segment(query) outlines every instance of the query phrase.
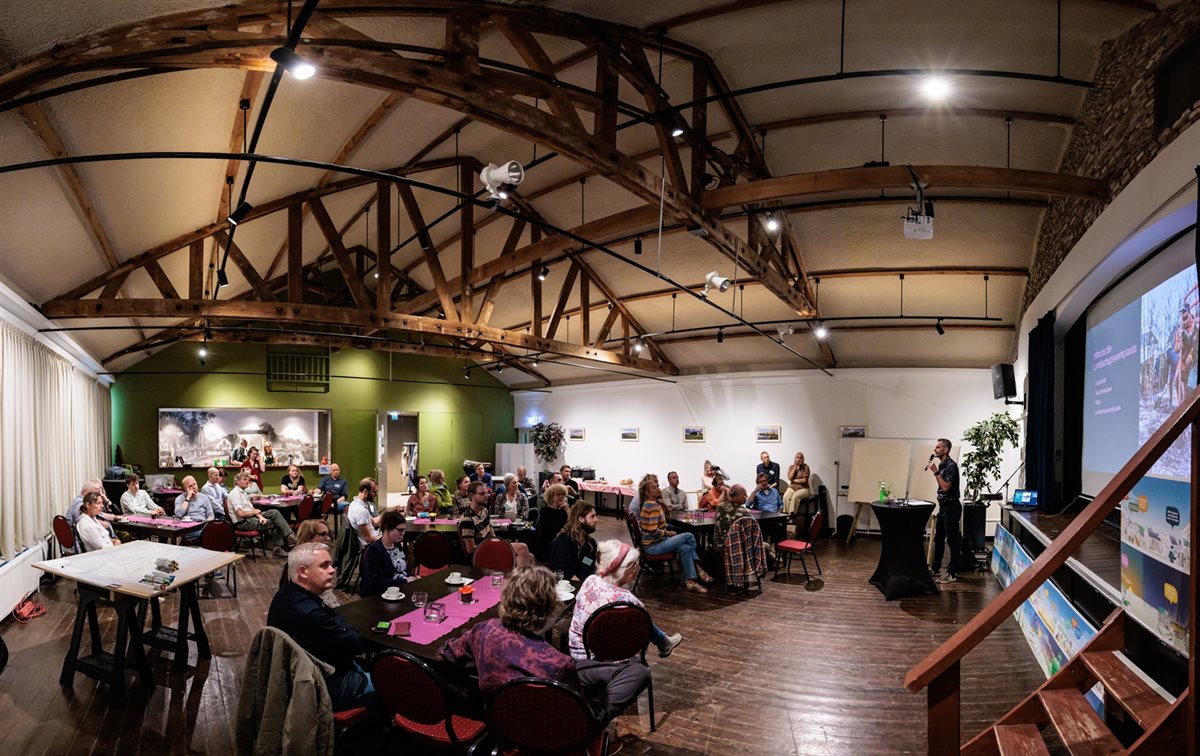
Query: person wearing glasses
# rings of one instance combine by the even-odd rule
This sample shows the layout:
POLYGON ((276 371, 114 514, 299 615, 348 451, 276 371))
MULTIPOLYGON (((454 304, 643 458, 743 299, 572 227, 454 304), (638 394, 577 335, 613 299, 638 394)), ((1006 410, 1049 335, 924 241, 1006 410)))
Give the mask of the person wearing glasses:
MULTIPOLYGON (((489 494, 484 484, 478 480, 469 483, 467 490, 469 505, 467 512, 458 523, 459 534, 465 556, 470 560, 478 545, 487 539, 495 536, 495 532, 491 524, 487 501, 489 494)), ((510 543, 516 555, 516 566, 528 565, 534 562, 533 556, 525 544, 517 542, 510 543)))
MULTIPOLYGON (((333 535, 328 525, 322 519, 310 519, 302 522, 296 534, 297 546, 306 543, 313 543, 322 544, 332 551, 333 545, 333 535)), ((331 587, 320 595, 321 600, 330 607, 338 607, 341 603, 331 587)), ((288 568, 285 563, 280 580, 280 588, 284 587, 288 579, 288 568)))
POLYGON ((387 509, 380 516, 380 538, 368 545, 364 551, 360 595, 365 597, 381 594, 389 588, 401 586, 413 579, 408 575, 404 549, 404 536, 406 528, 406 518, 396 509, 387 509))

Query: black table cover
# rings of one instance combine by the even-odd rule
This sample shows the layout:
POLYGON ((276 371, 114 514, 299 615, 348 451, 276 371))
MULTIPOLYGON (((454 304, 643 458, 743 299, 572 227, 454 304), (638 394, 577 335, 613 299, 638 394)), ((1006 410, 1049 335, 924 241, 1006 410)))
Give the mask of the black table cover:
POLYGON ((911 502, 889 501, 885 503, 872 503, 872 508, 880 525, 882 537, 882 550, 878 567, 869 582, 877 587, 884 595, 887 600, 925 593, 936 594, 940 592, 927 565, 923 541, 926 525, 935 505, 929 502, 917 501, 911 502))

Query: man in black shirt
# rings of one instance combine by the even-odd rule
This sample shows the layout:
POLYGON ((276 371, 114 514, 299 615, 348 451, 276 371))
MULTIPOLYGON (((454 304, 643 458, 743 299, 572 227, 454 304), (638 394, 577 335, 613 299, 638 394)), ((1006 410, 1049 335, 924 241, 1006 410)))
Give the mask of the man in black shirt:
POLYGON ((771 461, 770 457, 768 452, 764 451, 760 454, 761 463, 756 468, 755 480, 759 475, 766 475, 768 486, 779 491, 779 481, 781 469, 779 464, 771 461))
POLYGON ((573 505, 568 514, 567 525, 552 543, 549 564, 551 570, 562 572, 564 577, 575 582, 581 582, 596 571, 597 542, 592 536, 596 530, 598 518, 593 504, 580 500, 573 505))
POLYGON ((938 486, 937 497, 939 505, 935 534, 935 546, 932 568, 938 583, 948 583, 956 581, 959 568, 958 560, 961 550, 961 525, 962 508, 960 497, 959 469, 955 461, 948 457, 952 442, 944 438, 938 439, 933 450, 933 457, 927 465, 926 470, 933 472, 938 486), (938 575, 948 539, 950 551, 946 572, 938 575))
POLYGON ((305 543, 295 547, 288 556, 288 579, 276 594, 269 609, 267 624, 284 632, 309 653, 334 667, 335 673, 326 680, 334 711, 373 705, 375 697, 372 681, 354 657, 366 651, 365 640, 334 611, 321 600, 320 595, 333 587, 336 574, 331 553, 326 543, 305 543))

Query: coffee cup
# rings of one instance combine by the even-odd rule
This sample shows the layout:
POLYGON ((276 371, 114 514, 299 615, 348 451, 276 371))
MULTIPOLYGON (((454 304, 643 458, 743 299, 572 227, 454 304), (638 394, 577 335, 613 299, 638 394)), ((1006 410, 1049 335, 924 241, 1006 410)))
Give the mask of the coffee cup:
POLYGON ((451 572, 447 578, 452 582, 459 582, 462 578, 462 574, 459 572, 451 572))
POLYGON ((571 581, 565 579, 558 581, 557 586, 558 590, 563 591, 570 591, 572 587, 571 581))
POLYGON ((390 587, 383 594, 384 599, 393 600, 398 599, 401 593, 398 587, 390 587))

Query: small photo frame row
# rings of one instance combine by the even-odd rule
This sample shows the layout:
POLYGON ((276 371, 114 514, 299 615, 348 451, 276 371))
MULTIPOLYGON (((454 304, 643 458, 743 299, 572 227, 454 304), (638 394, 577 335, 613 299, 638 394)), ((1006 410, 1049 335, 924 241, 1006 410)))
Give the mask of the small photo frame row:
MULTIPOLYGON (((782 437, 781 426, 755 426, 754 430, 755 442, 760 443, 782 443, 782 437)), ((682 442, 687 443, 705 443, 707 439, 705 426, 682 426, 682 442)), ((638 442, 640 438, 640 429, 636 426, 621 426, 619 430, 619 439, 623 442, 638 442)), ((586 440, 586 429, 582 427, 568 427, 567 432, 568 441, 577 441, 581 442, 586 440)))

